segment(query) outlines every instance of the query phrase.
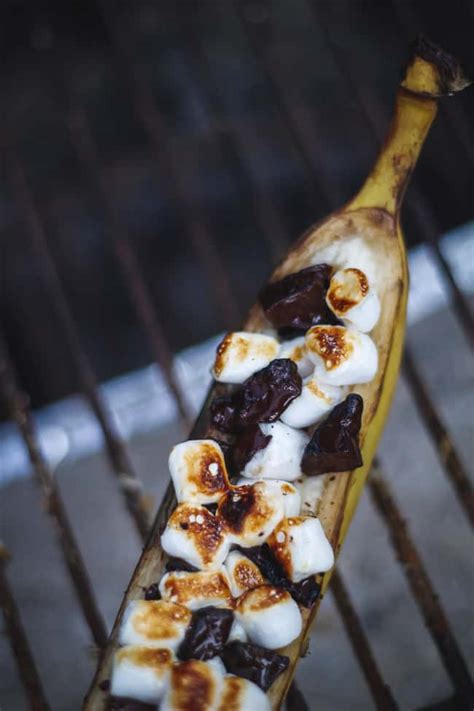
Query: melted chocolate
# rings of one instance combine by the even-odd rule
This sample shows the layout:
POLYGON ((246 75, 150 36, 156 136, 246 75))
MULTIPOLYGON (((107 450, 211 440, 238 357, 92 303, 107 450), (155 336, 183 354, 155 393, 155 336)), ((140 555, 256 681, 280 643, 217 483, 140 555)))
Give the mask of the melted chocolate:
POLYGON ((180 571, 193 572, 197 572, 198 568, 192 565, 186 561, 180 558, 175 557, 171 557, 167 562, 165 568, 166 572, 180 571))
POLYGON ((259 299, 267 318, 276 328, 281 329, 280 335, 292 337, 306 331, 312 326, 323 324, 336 324, 338 320, 326 305, 325 298, 333 269, 328 264, 319 264, 289 275, 278 281, 266 285, 259 294, 259 299))
POLYGON ((272 584, 288 591, 297 603, 307 608, 311 608, 319 597, 320 587, 313 575, 297 583, 293 582, 287 578, 280 564, 267 544, 261 546, 241 549, 244 554, 257 565, 264 577, 272 584))
POLYGON ((248 512, 255 506, 255 491, 249 482, 248 486, 241 486, 238 490, 232 490, 227 492, 221 498, 218 507, 218 513, 225 523, 226 528, 236 534, 241 532, 245 522, 248 512))
POLYGON ((161 599, 161 594, 159 590, 159 583, 154 583, 144 589, 144 600, 157 600, 161 599))
POLYGON ((109 707, 110 711, 157 711, 158 707, 157 705, 144 703, 130 698, 120 697, 110 697, 109 703, 109 707))
POLYGON ((231 394, 215 398, 211 404, 211 422, 219 430, 227 432, 237 432, 260 422, 272 422, 276 420, 291 402, 295 398, 301 393, 302 382, 295 363, 289 359, 274 359, 269 365, 252 375, 243 383, 242 387, 231 394))
POLYGON ((329 415, 317 428, 305 449, 301 463, 301 470, 308 475, 316 475, 333 472, 349 471, 362 465, 362 458, 359 446, 358 437, 361 425, 361 420, 363 408, 363 400, 361 396, 356 394, 349 394, 345 400, 334 408, 329 415))
POLYGON ((180 660, 194 659, 207 660, 220 655, 229 636, 234 616, 232 610, 209 606, 198 610, 193 613, 191 622, 187 629, 185 636, 178 650, 177 655, 180 660))
POLYGON ((289 658, 273 651, 253 644, 238 642, 232 642, 224 648, 222 655, 222 659, 228 672, 247 679, 253 682, 266 692, 275 680, 282 672, 286 670, 289 664, 289 658))
POLYGON ((264 435, 261 430, 258 424, 248 428, 241 434, 237 438, 235 442, 232 454, 233 458, 233 466, 237 472, 241 472, 257 452, 265 448, 269 443, 273 435, 264 435))

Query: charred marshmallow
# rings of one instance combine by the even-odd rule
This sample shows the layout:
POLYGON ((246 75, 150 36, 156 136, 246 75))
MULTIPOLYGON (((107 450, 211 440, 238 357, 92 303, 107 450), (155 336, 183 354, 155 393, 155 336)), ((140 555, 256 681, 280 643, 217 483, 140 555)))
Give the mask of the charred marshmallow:
POLYGON ((230 553, 225 562, 225 567, 227 574, 231 591, 233 597, 239 597, 245 592, 264 583, 264 579, 257 565, 239 551, 235 550, 230 553))
POLYGON ((225 528, 231 542, 236 543, 244 547, 250 547, 263 544, 267 539, 277 524, 284 516, 284 500, 280 489, 272 486, 271 482, 260 481, 251 485, 235 487, 221 498, 218 505, 217 513, 225 528))
MULTIPOLYGON (((281 480, 258 480, 265 483, 266 489, 276 492, 282 496, 285 517, 294 516, 298 515, 301 510, 301 498, 300 485, 296 486, 288 482, 281 480)), ((237 486, 244 486, 248 485, 248 481, 245 477, 241 477, 237 482, 237 486)))
POLYGON ((164 693, 173 665, 173 656, 170 649, 161 649, 134 645, 121 647, 114 655, 110 692, 114 696, 130 698, 148 704, 158 704, 164 693))
POLYGON ((217 381, 225 383, 240 384, 256 372, 267 366, 273 359, 277 358, 279 343, 275 338, 262 334, 246 332, 232 332, 227 334, 217 349, 216 357, 212 371, 212 375, 217 381))
POLYGON ((280 346, 278 357, 281 358, 286 358, 295 362, 299 373, 302 378, 308 376, 313 371, 314 366, 311 360, 308 356, 306 348, 304 335, 291 340, 283 342, 280 346))
POLYGON ((283 568, 287 577, 293 582, 297 583, 311 575, 328 571, 334 564, 334 556, 332 548, 326 537, 319 519, 309 516, 298 516, 284 519, 275 529, 268 543, 276 558, 283 568))
POLYGON ((335 315, 343 321, 345 325, 352 326, 362 332, 368 332, 372 330, 379 319, 381 307, 377 294, 370 286, 366 274, 357 268, 347 268, 337 271, 332 277, 326 297, 326 303, 335 315))
POLYGON ((191 504, 179 504, 169 519, 161 539, 161 544, 166 553, 184 560, 188 563, 200 569, 216 570, 220 569, 230 549, 231 541, 225 531, 220 519, 203 506, 191 504))
POLYGON ((175 651, 183 639, 187 628, 191 620, 191 613, 186 607, 163 600, 154 601, 148 600, 136 600, 128 603, 123 617, 119 635, 119 643, 123 645, 142 645, 150 647, 167 648, 175 651))
POLYGON ((227 674, 224 678, 221 694, 220 704, 217 711, 271 711, 271 704, 266 694, 254 683, 242 677, 227 674))
MULTIPOLYGON (((300 464, 303 452, 309 440, 308 436, 304 433, 278 421, 273 423, 261 423, 259 427, 264 436, 271 437, 266 446, 255 453, 241 473, 245 477, 252 479, 282 479, 291 481, 301 476, 300 464)), ((287 409, 291 408, 295 401, 294 399, 287 409)), ((296 401, 302 396, 300 394, 296 401)))
POLYGON ((346 385, 366 383, 372 380, 377 372, 378 362, 378 353, 375 345, 369 336, 354 330, 339 326, 318 326, 310 328, 306 334, 306 342, 309 354, 315 365, 314 375, 319 382, 334 385, 346 385))
POLYGON ((228 477, 223 453, 219 445, 212 440, 189 440, 173 447, 169 459, 169 467, 171 476, 175 489, 178 502, 185 502, 201 504, 207 504, 217 502, 220 497, 229 487, 228 477))
POLYGON ((211 661, 207 662, 193 659, 173 665, 171 672, 168 687, 160 707, 160 711, 181 711, 195 709, 202 711, 217 711, 223 683, 223 675, 211 661))
POLYGON ((163 599, 185 606, 191 610, 196 610, 206 606, 225 607, 233 607, 233 601, 226 574, 224 568, 219 572, 201 571, 196 572, 176 571, 165 574, 161 580, 159 586, 160 593, 163 599))
POLYGON ((305 428, 317 422, 335 406, 343 398, 343 391, 338 387, 318 382, 312 375, 302 382, 303 384, 301 395, 294 399, 282 414, 280 419, 286 424, 295 428, 305 428))
POLYGON ((288 591, 269 585, 263 585, 245 593, 238 601, 235 612, 237 618, 244 628, 251 641, 268 649, 275 649, 285 646, 299 636, 302 628, 302 620, 298 606, 288 591))

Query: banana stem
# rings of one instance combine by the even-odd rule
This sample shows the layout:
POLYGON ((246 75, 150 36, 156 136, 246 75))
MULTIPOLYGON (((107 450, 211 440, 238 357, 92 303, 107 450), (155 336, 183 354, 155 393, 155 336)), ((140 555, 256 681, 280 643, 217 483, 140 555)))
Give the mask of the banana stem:
POLYGON ((349 210, 364 207, 376 207, 384 209, 393 215, 398 216, 405 190, 432 122, 437 112, 437 101, 440 97, 456 93, 470 84, 456 59, 424 37, 420 36, 415 43, 396 97, 394 117, 386 140, 372 170, 358 194, 348 205, 349 210))

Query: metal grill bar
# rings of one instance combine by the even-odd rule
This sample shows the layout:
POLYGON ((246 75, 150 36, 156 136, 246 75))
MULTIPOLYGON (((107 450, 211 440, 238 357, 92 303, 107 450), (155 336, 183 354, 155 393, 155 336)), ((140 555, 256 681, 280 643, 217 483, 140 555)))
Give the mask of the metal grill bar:
MULTIPOLYGON (((459 319, 467 340, 471 347, 474 347, 474 317, 445 257, 440 249, 438 236, 441 230, 437 219, 425 195, 416 184, 411 186, 407 199, 409 209, 417 223, 424 240, 429 243, 438 265, 448 284, 452 299, 452 305, 459 319)), ((323 16, 320 5, 316 5, 315 0, 308 0, 310 8, 334 62, 348 89, 356 98, 362 114, 375 141, 379 144, 384 140, 385 122, 382 116, 379 103, 373 96, 369 102, 363 94, 360 82, 354 81, 348 62, 343 51, 335 45, 327 23, 323 16)))
POLYGON ((381 711, 395 711, 398 707, 389 687, 384 681, 379 669, 358 615, 352 603, 347 588, 337 568, 332 575, 330 585, 336 604, 355 654, 363 672, 376 706, 381 711))
POLYGON ((54 476, 43 458, 35 432, 34 424, 27 405, 27 398, 19 392, 15 381, 15 377, 3 336, 0 336, 0 395, 4 402, 10 418, 16 423, 27 448, 36 479, 40 487, 46 503, 46 509, 54 524, 59 544, 82 610, 95 642, 99 648, 104 648, 108 638, 106 627, 96 602, 92 586, 54 476))
POLYGON ((0 608, 2 609, 6 632, 9 638, 12 650, 16 659, 18 671, 32 711, 49 711, 49 707, 29 644, 21 620, 20 615, 7 579, 5 568, 9 555, 5 548, 0 543, 0 608))
POLYGON ((145 507, 139 488, 130 486, 130 480, 135 480, 136 476, 125 445, 121 440, 106 406, 99 393, 97 381, 89 360, 84 350, 58 274, 50 252, 41 219, 37 211, 21 165, 11 147, 7 143, 3 134, 5 164, 8 178, 18 203, 19 213, 23 218, 25 229, 37 252, 43 267, 43 277, 63 333, 69 349, 71 360, 73 364, 81 387, 102 429, 110 461, 120 483, 127 507, 141 536, 145 538, 149 524, 148 513, 145 507))
POLYGON ((218 295, 218 303, 227 324, 238 323, 240 316, 239 310, 228 280, 225 275, 226 272, 203 213, 194 199, 190 199, 185 188, 184 172, 193 172, 190 160, 185 166, 178 166, 169 150, 169 138, 165 120, 156 104, 151 87, 143 74, 139 72, 136 66, 132 42, 129 31, 123 31, 119 26, 107 0, 99 0, 99 4, 112 41, 119 65, 133 95, 133 107, 149 140, 155 155, 155 166, 158 171, 160 185, 166 192, 177 218, 186 216, 183 227, 198 259, 202 264, 210 282, 214 287, 218 295))
POLYGON ((467 472, 453 444, 451 437, 437 412, 426 387, 421 377, 410 350, 405 347, 403 372, 410 385, 415 405, 422 419, 440 460, 462 508, 472 525, 474 525, 474 492, 467 472))
POLYGON ((369 491, 374 504, 390 533, 391 541, 427 628, 437 648, 444 666, 458 694, 466 701, 472 697, 473 689, 468 669, 444 611, 418 552, 409 534, 406 522, 401 514, 386 482, 382 476, 380 467, 377 462, 373 468, 369 483, 369 491))

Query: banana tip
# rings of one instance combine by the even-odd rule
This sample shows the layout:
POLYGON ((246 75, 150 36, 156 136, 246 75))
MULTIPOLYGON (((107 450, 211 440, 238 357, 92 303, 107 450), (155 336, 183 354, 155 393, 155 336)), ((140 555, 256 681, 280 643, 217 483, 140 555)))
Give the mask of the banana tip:
POLYGON ((431 82, 432 86, 427 86, 425 92, 414 89, 415 93, 423 94, 433 98, 455 94, 468 86, 473 82, 466 75, 458 60, 452 55, 437 45, 424 35, 420 33, 412 44, 410 56, 404 71, 404 79, 401 86, 411 91, 411 72, 415 69, 417 58, 430 66, 432 71, 431 82))

